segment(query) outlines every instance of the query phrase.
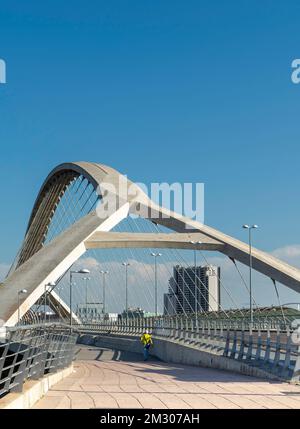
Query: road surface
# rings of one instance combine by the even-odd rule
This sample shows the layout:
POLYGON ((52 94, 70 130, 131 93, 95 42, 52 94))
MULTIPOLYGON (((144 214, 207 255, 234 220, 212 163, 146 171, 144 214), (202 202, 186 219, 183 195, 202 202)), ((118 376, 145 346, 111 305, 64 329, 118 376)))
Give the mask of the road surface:
POLYGON ((119 408, 148 408, 152 409, 177 408, 181 409, 242 408, 246 409, 255 408, 300 408, 300 387, 291 384, 264 380, 218 370, 166 363, 153 359, 147 362, 142 361, 142 355, 132 353, 80 345, 78 347, 73 373, 62 381, 53 386, 45 396, 34 405, 34 409, 119 408))

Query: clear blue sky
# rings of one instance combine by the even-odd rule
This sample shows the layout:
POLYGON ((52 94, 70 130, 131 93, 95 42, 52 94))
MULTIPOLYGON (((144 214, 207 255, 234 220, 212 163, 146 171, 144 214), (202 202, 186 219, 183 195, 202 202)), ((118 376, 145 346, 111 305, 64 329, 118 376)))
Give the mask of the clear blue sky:
POLYGON ((300 85, 291 84, 291 61, 300 57, 300 1, 258 0, 213 1, 189 0, 124 1, 76 0, 65 2, 56 0, 32 1, 0 1, 0 57, 7 62, 7 85, 0 85, 0 137, 1 153, 0 184, 1 197, 0 226, 0 262, 12 261, 22 237, 35 196, 45 176, 58 163, 75 160, 90 160, 108 164, 127 174, 134 180, 146 182, 204 182, 206 186, 206 222, 241 239, 245 236, 239 225, 245 222, 256 222, 262 227, 256 234, 256 245, 267 250, 300 243, 299 211, 300 157, 300 85))

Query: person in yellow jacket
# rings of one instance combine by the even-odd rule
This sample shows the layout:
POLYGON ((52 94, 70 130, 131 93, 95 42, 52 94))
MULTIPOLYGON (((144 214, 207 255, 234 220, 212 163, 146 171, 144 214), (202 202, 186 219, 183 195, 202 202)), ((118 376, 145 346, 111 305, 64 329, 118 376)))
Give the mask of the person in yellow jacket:
POLYGON ((149 350, 150 348, 153 344, 152 337, 149 333, 147 329, 144 334, 141 337, 141 341, 143 345, 144 349, 143 347, 144 357, 144 361, 147 361, 149 357, 149 350))

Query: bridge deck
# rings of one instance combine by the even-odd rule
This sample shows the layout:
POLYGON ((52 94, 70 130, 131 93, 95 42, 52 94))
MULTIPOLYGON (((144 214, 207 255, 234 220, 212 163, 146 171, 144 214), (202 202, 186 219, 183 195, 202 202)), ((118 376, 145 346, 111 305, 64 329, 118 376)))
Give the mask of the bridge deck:
POLYGON ((140 354, 79 345, 74 373, 51 388, 47 395, 38 402, 34 408, 62 408, 66 409, 87 408, 192 408, 196 409, 219 408, 300 408, 300 387, 286 383, 264 381, 259 379, 217 370, 166 363, 153 359, 144 363, 140 354))

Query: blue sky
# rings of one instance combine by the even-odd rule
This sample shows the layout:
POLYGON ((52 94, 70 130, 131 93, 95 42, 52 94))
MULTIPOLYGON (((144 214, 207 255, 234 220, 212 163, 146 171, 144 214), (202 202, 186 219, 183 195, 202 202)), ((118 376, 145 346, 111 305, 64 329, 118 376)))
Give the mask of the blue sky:
POLYGON ((0 262, 11 263, 21 241, 33 202, 44 177, 58 163, 75 160, 89 160, 111 165, 135 180, 146 182, 204 182, 206 187, 206 223, 239 238, 246 238, 240 227, 243 222, 260 224, 255 237, 256 246, 269 251, 300 243, 299 213, 300 153, 300 86, 291 83, 291 61, 300 57, 300 3, 296 1, 192 1, 80 1, 12 1, 0 1, 0 57, 7 62, 7 85, 0 85, 0 139, 1 155, 0 184, 2 202, 0 214, 0 262))

